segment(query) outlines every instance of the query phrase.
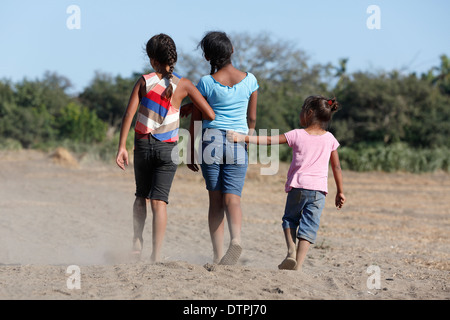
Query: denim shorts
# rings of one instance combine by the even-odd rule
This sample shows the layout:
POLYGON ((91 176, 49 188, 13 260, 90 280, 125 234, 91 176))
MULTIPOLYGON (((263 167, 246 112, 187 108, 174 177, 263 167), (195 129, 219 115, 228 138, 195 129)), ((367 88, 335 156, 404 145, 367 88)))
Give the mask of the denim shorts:
POLYGON ((172 160, 172 150, 177 147, 177 143, 170 143, 162 142, 156 139, 150 134, 145 137, 135 138, 134 161, 134 165, 136 188, 136 197, 148 198, 152 200, 160 200, 168 203, 169 194, 174 177, 178 166, 172 160))
POLYGON ((247 145, 244 143, 237 143, 229 142, 226 138, 226 131, 215 129, 203 129, 201 161, 201 169, 206 185, 206 189, 210 191, 219 191, 236 195, 241 196, 248 166, 248 160, 247 145))
POLYGON ((297 238, 306 240, 311 243, 315 242, 320 221, 320 217, 324 207, 326 195, 320 191, 293 188, 288 192, 285 210, 282 220, 282 225, 284 229, 289 228, 296 230, 298 227, 297 238))

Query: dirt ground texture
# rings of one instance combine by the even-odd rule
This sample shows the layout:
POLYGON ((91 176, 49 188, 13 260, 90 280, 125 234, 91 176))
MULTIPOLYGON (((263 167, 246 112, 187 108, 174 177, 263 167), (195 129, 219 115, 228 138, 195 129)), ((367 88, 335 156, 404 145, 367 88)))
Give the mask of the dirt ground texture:
POLYGON ((0 299, 54 299, 77 300, 91 299, 242 300, 346 299, 351 300, 396 299, 450 299, 450 174, 442 173, 418 174, 344 171, 344 185, 347 202, 340 212, 334 208, 335 184, 330 172, 329 191, 316 243, 312 245, 301 272, 278 270, 277 266, 287 254, 281 224, 285 201, 284 185, 288 164, 281 164, 277 175, 261 176, 259 165, 250 165, 242 198, 243 219, 242 234, 243 252, 237 266, 212 265, 212 250, 207 221, 208 197, 201 174, 191 172, 184 166, 179 166, 171 192, 162 262, 151 264, 151 211, 144 232, 144 248, 141 262, 128 260, 132 234, 132 208, 135 187, 132 165, 124 173, 117 166, 84 159, 70 160, 68 155, 23 150, 19 151, 0 151, 0 299), (70 265, 78 265, 80 272, 80 289, 69 289, 70 265))

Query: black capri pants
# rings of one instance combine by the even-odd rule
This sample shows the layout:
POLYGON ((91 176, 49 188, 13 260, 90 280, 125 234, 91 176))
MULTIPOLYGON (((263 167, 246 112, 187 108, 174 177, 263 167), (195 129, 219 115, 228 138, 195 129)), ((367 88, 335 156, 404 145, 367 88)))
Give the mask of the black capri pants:
MULTIPOLYGON (((135 196, 155 200, 160 200, 169 203, 169 195, 173 180, 177 169, 177 165, 172 159, 172 150, 178 146, 176 142, 172 143, 162 142, 150 135, 136 135, 135 139, 134 160, 134 165, 136 188, 135 196)), ((175 151, 174 155, 179 155, 175 151)))

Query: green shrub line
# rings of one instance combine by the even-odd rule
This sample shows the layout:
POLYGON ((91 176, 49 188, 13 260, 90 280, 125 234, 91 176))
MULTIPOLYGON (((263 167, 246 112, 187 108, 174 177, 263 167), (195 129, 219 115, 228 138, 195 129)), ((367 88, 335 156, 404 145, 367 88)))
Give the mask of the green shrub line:
MULTIPOLYGON (((443 171, 448 173, 450 170, 450 149, 445 147, 426 149, 411 148, 406 143, 396 143, 388 146, 380 145, 359 145, 351 147, 345 146, 338 149, 342 169, 345 170, 359 172, 398 172, 421 173, 443 171)), ((37 145, 31 149, 49 152, 59 147, 65 148, 71 152, 79 159, 85 159, 99 161, 110 164, 114 163, 119 139, 119 133, 117 133, 111 138, 106 139, 102 142, 89 144, 87 143, 76 142, 66 139, 62 141, 55 141, 37 145)), ((19 141, 9 138, 0 141, 0 150, 22 150, 24 149, 19 141)), ((279 160, 283 162, 290 162, 292 155, 289 148, 280 148, 279 160)), ((127 140, 127 147, 130 153, 132 152, 134 135, 130 133, 127 140)))
MULTIPOLYGON (((300 127, 299 116, 303 101, 309 96, 318 94, 328 97, 336 97, 340 106, 327 128, 341 143, 339 151, 342 168, 350 171, 420 172, 449 171, 450 129, 450 57, 446 54, 440 55, 440 64, 432 67, 428 72, 420 74, 397 70, 359 71, 350 73, 346 71, 348 58, 339 59, 338 65, 312 63, 304 51, 290 45, 282 39, 273 39, 268 34, 252 35, 236 33, 233 37, 236 49, 234 58, 237 68, 252 71, 259 83, 256 132, 261 135, 277 135, 300 127)), ((0 79, 0 150, 34 149, 48 151, 63 147, 75 154, 81 162, 92 159, 114 163, 118 144, 121 121, 130 96, 130 92, 139 77, 152 70, 142 70, 127 77, 100 72, 96 72, 90 84, 78 93, 68 93, 73 87, 69 78, 47 70, 42 77, 32 80, 26 78, 16 82, 6 79, 0 79)), ((184 53, 177 65, 177 72, 196 84, 201 76, 209 72, 208 64, 195 63, 199 57, 184 53)), ((274 149, 277 155, 270 155, 288 164, 292 158, 292 150, 286 144, 274 149)), ((190 118, 180 118, 180 128, 189 129, 190 118)), ((134 135, 131 128, 127 142, 132 153, 134 135)), ((180 104, 189 103, 188 98, 180 104)))
MULTIPOLYGON (((77 159, 82 160, 84 159, 104 162, 105 163, 114 163, 117 151, 119 140, 119 133, 117 132, 110 138, 106 138, 99 142, 90 143, 84 142, 79 142, 68 139, 58 140, 60 141, 53 140, 43 143, 36 144, 29 148, 24 148, 20 142, 20 141, 10 138, 0 140, 0 150, 7 151, 27 150, 28 149, 37 150, 49 153, 60 147, 64 148, 71 152, 77 159)), ((134 135, 130 134, 127 139, 127 148, 131 154, 133 148, 134 135)))
POLYGON ((355 147, 343 147, 339 149, 339 153, 342 169, 360 172, 374 171, 391 172, 402 172, 418 173, 442 171, 449 172, 450 166, 450 149, 445 147, 434 148, 430 149, 416 148, 412 148, 404 143, 397 143, 386 146, 381 145, 367 146, 360 145, 355 147))

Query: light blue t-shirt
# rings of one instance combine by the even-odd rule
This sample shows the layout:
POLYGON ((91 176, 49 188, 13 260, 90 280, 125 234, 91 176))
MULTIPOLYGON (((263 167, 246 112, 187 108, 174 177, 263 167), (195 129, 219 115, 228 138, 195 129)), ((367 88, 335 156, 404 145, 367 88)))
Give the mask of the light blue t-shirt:
POLYGON ((215 120, 211 121, 207 120, 203 120, 203 129, 207 128, 225 130, 232 130, 244 134, 248 134, 247 112, 250 95, 259 88, 256 77, 251 73, 247 73, 247 76, 240 82, 231 87, 223 85, 214 79, 211 75, 203 76, 197 85, 197 88, 204 97, 205 97, 215 113, 215 120))

